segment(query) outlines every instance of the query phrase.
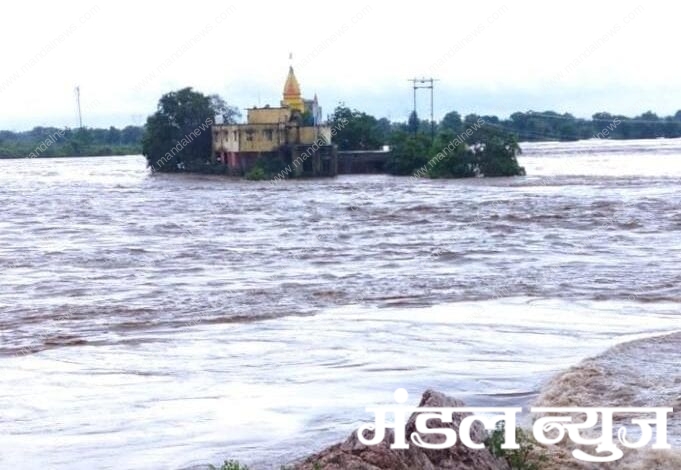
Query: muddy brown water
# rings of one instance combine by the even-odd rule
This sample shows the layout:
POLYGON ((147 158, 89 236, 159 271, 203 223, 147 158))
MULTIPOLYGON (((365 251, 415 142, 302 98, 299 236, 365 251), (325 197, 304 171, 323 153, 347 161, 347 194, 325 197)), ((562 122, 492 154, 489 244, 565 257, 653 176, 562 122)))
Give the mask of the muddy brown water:
MULTIPOLYGON (((425 388, 432 387, 478 406, 529 405, 553 374, 633 339, 648 355, 655 342, 646 338, 680 330, 681 263, 681 140, 524 144, 521 159, 529 177, 449 181, 359 175, 271 184, 191 175, 150 175, 142 157, 16 160, 0 162, 0 468, 181 468, 235 457, 258 468, 273 468, 338 440, 369 419, 364 407, 391 402, 394 388, 405 387, 414 403, 425 388)), ((652 377, 677 373, 678 356, 665 361, 641 361, 627 348, 628 369, 622 365, 622 355, 613 354, 611 364, 621 377, 625 370, 642 371, 641 391, 652 377)), ((659 396, 673 396, 680 381, 671 380, 659 396)), ((681 430, 673 428, 669 439, 679 438, 681 430)), ((607 353, 598 360, 607 366, 607 353)))

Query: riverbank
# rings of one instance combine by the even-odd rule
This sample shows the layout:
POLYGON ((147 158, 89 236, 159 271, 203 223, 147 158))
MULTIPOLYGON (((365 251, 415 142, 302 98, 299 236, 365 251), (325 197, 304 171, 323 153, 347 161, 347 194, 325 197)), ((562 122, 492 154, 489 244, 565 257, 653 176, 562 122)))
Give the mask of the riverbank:
MULTIPOLYGON (((624 456, 613 462, 594 464, 575 458, 571 451, 580 448, 591 454, 597 454, 593 448, 578 447, 567 439, 556 445, 547 446, 538 444, 532 436, 532 427, 526 423, 528 406, 520 418, 526 424, 517 431, 520 451, 501 451, 491 440, 493 433, 476 427, 471 435, 475 442, 486 443, 483 450, 467 449, 460 444, 444 450, 426 451, 411 443, 409 451, 389 450, 391 431, 383 442, 375 446, 367 446, 359 443, 355 430, 343 441, 281 466, 291 470, 342 470, 349 468, 372 470, 408 470, 414 468, 440 470, 456 468, 464 470, 475 469, 507 470, 510 464, 522 469, 559 470, 675 470, 681 467, 681 418, 678 414, 681 404, 681 376, 677 368, 681 360, 681 332, 662 335, 656 335, 618 344, 595 356, 584 360, 549 379, 530 406, 543 407, 668 407, 676 410, 667 419, 667 439, 672 448, 668 450, 651 449, 654 439, 643 449, 630 449, 622 446, 617 440, 617 431, 613 435, 615 442, 624 451, 624 456), (649 367, 652 362, 661 367, 649 367)), ((417 407, 467 406, 463 402, 434 391, 426 391, 418 404, 414 403, 417 407)), ((637 435, 639 427, 631 422, 631 416, 614 414, 615 432, 621 426, 626 426, 629 435, 637 435)), ((262 467, 253 467, 233 461, 221 468, 232 470, 246 469, 257 470, 262 467)), ((455 414, 453 424, 448 425, 459 435, 459 424, 464 415, 455 414)), ((409 437, 415 430, 413 416, 404 434, 409 437)), ((421 436, 428 442, 442 442, 441 436, 421 436)), ((593 433, 601 433, 596 427, 593 433)))
MULTIPOLYGON (((681 363, 681 332, 674 332, 621 343, 556 375, 544 386, 534 405, 546 407, 663 407, 673 408, 674 412, 667 416, 667 439, 672 448, 668 450, 651 450, 652 441, 647 447, 640 450, 624 449, 624 458, 601 468, 581 462, 572 462, 571 466, 553 466, 548 469, 571 468, 578 469, 605 468, 635 470, 674 470, 681 467, 681 373, 678 368, 681 363)), ((631 416, 615 416, 613 422, 616 427, 625 425, 628 430, 627 437, 641 435, 638 426, 631 424, 631 416)), ((573 450, 575 445, 564 445, 565 450, 573 450)))
MULTIPOLYGON (((649 448, 638 451, 626 450, 620 466, 612 468, 651 469, 681 469, 681 387, 681 332, 668 334, 653 336, 619 344, 596 356, 586 359, 554 377, 546 384, 536 402, 536 406, 633 407, 670 407, 675 411, 667 418, 667 440, 673 449, 656 451, 649 448)), ((627 424, 630 431, 628 435, 639 436, 640 430, 630 424, 631 417, 614 416, 614 426, 627 424)))

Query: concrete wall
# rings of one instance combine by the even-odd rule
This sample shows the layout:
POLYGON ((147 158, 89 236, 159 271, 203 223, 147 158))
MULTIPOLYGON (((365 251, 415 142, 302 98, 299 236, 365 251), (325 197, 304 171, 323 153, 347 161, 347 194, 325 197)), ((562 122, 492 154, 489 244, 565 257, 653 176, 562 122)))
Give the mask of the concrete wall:
POLYGON ((289 121, 291 114, 291 110, 287 108, 276 107, 276 108, 267 107, 263 108, 252 108, 247 110, 247 124, 267 124, 284 123, 289 121))
POLYGON ((235 125, 215 125, 213 128, 213 148, 214 152, 237 152, 239 149, 239 126, 235 125))
MULTIPOLYGON (((335 146, 329 144, 332 136, 331 128, 327 126, 317 127, 310 126, 300 127, 287 122, 259 122, 234 125, 215 125, 212 130, 213 140, 213 162, 228 165, 232 174, 242 175, 250 170, 258 158, 288 159, 290 163, 299 158, 299 165, 294 168, 294 175, 325 176, 333 176, 337 174, 338 168, 335 146), (306 155, 301 161, 300 158, 302 154, 306 155)), ((249 121, 271 121, 278 117, 283 117, 290 110, 283 108, 259 108, 249 110, 249 121)))
POLYGON ((276 150, 283 142, 283 135, 282 137, 283 128, 277 124, 248 124, 239 126, 240 139, 239 152, 271 152, 276 150))
POLYGON ((213 152, 265 152, 276 151, 280 145, 287 143, 312 146, 320 137, 327 143, 331 141, 331 129, 327 127, 301 127, 270 123, 265 124, 217 125, 213 126, 213 152))
POLYGON ((311 127, 300 127, 300 144, 312 144, 316 142, 320 138, 326 142, 327 144, 331 143, 331 128, 327 126, 323 126, 317 127, 309 126, 311 127))
POLYGON ((386 151, 338 151, 338 174, 368 174, 385 173, 384 168, 390 153, 386 151))

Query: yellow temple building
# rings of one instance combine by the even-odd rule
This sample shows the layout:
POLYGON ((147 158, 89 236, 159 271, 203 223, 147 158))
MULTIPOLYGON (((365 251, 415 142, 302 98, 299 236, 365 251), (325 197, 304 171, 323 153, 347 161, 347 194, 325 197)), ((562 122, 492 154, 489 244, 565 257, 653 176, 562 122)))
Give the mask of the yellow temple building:
POLYGON ((332 134, 330 126, 322 124, 321 113, 316 94, 312 100, 305 100, 292 66, 290 66, 283 90, 283 96, 279 107, 254 107, 247 110, 247 120, 245 124, 213 125, 213 163, 228 165, 230 174, 243 175, 253 168, 259 159, 266 159, 280 162, 283 167, 288 165, 291 169, 290 176, 333 176, 337 174, 337 151, 331 140, 332 134))

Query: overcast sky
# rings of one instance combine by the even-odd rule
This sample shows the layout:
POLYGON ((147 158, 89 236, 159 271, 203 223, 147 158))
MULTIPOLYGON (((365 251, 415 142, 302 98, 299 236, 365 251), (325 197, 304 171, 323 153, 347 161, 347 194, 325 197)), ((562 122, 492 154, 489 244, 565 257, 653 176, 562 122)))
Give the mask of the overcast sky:
MULTIPOLYGON (((2 58, 0 73, 0 128, 20 130, 36 125, 77 126, 74 86, 80 85, 85 126, 141 124, 154 109, 160 94, 189 85, 205 93, 218 93, 238 108, 279 103, 291 51, 294 65, 305 98, 317 93, 326 114, 340 101, 376 115, 405 120, 413 104, 409 77, 436 77, 435 110, 437 118, 451 110, 505 116, 517 110, 554 110, 586 117, 600 110, 631 115, 650 110, 666 116, 681 108, 681 67, 679 59, 679 9, 674 2, 613 1, 563 2, 465 2, 421 0, 417 2, 315 1, 162 1, 39 2, 26 0, 4 2, 0 23, 2 58)), ((419 93, 419 115, 428 113, 428 93, 419 93)))

